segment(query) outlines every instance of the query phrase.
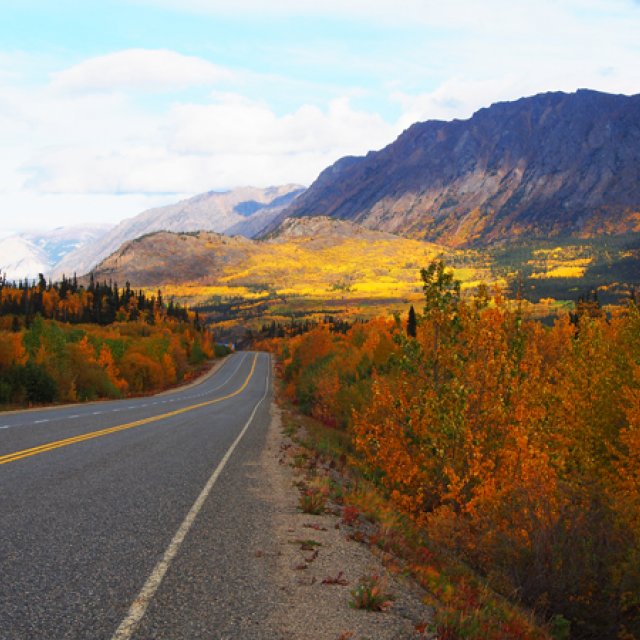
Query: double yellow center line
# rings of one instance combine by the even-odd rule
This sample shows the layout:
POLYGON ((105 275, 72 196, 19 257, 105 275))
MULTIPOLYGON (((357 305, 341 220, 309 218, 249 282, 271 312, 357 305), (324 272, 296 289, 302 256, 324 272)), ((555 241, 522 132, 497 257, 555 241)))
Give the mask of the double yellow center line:
POLYGON ((162 414, 123 424, 45 444, 0 456, 0 465, 5 464, 36 455, 59 448, 108 435, 158 421, 185 413, 220 402, 238 395, 247 387, 255 371, 257 359, 257 353, 253 359, 252 365, 249 374, 241 386, 235 391, 227 395, 162 414))

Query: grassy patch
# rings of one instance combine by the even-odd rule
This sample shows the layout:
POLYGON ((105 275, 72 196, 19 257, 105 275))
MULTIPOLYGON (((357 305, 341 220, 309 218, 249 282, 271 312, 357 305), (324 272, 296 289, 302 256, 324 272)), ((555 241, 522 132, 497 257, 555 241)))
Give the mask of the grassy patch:
POLYGON ((326 510, 326 506, 327 500, 325 495, 321 491, 314 489, 307 489, 300 494, 298 506, 303 513, 314 515, 322 515, 326 510))
POLYGON ((376 575, 370 576, 364 576, 360 579, 358 584, 351 592, 351 598, 350 605, 356 609, 364 609, 368 611, 382 611, 389 607, 395 597, 387 591, 383 579, 376 575))

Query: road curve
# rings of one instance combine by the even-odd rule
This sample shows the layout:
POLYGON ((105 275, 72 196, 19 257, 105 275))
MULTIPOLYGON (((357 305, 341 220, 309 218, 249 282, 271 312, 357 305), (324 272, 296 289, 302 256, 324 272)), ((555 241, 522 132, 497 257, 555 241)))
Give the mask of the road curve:
POLYGON ((256 553, 269 540, 269 519, 255 470, 269 421, 270 365, 269 355, 248 352, 231 355, 216 373, 199 384, 168 395, 0 415, 0 636, 3 640, 42 639, 117 640, 269 637, 260 625, 269 612, 274 595, 269 590, 268 563, 256 563, 256 553))

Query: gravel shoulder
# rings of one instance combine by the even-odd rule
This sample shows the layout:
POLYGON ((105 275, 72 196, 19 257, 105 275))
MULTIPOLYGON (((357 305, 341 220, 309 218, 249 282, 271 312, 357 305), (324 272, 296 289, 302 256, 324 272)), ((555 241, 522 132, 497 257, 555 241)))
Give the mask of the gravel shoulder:
POLYGON ((265 476, 264 488, 269 490, 265 498, 270 502, 274 516, 274 533, 275 563, 272 587, 279 592, 278 604, 266 625, 279 631, 279 637, 296 640, 380 640, 426 638, 424 629, 431 617, 431 609, 423 603, 424 593, 413 581, 390 569, 397 565, 394 557, 349 538, 354 531, 353 527, 342 522, 337 505, 329 505, 329 513, 318 515, 304 514, 298 508, 299 491, 294 484, 304 479, 305 472, 291 465, 293 443, 283 432, 279 408, 273 403, 271 423, 261 461, 265 476), (372 612, 350 607, 351 595, 361 576, 380 576, 386 592, 393 595, 393 601, 384 612, 372 612))

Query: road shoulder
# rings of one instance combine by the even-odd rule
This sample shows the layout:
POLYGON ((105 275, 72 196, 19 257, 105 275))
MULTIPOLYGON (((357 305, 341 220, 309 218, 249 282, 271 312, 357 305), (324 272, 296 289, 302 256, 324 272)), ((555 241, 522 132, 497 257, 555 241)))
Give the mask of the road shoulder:
POLYGON ((424 630, 432 612, 423 602, 424 595, 417 585, 391 569, 398 564, 389 554, 376 553, 369 547, 353 539, 353 528, 342 521, 339 508, 335 505, 328 505, 330 513, 315 515, 302 513, 298 507, 299 492, 295 485, 304 480, 304 471, 291 466, 295 444, 283 433, 280 409, 273 403, 272 418, 261 462, 271 493, 266 498, 270 501, 274 516, 274 532, 277 549, 277 569, 273 577, 273 588, 279 591, 281 604, 273 611, 269 625, 281 631, 281 637, 296 640, 358 640, 373 639, 380 640, 426 638, 424 630), (362 576, 378 576, 388 593, 393 594, 393 601, 384 612, 372 612, 351 607, 352 592, 362 576))

